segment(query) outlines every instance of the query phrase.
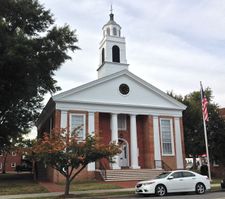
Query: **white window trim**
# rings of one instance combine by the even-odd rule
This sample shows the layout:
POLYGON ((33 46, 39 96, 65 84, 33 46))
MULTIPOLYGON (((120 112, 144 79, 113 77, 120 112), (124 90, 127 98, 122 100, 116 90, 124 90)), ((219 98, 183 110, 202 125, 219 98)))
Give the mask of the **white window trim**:
POLYGON ((12 156, 16 156, 16 152, 12 152, 12 154, 11 152, 12 156))
POLYGON ((13 168, 16 167, 16 163, 14 162, 15 163, 11 163, 11 167, 13 168))
POLYGON ((161 146, 162 156, 175 156, 174 149, 174 137, 173 133, 174 135, 173 128, 173 122, 172 118, 160 118, 160 132, 161 146), (164 154, 163 147, 162 132, 162 124, 161 126, 162 120, 169 120, 170 122, 171 139, 172 148, 172 152, 171 154, 165 153, 164 154))
POLYGON ((3 156, 3 152, 1 150, 0 152, 0 156, 3 156))
POLYGON ((84 126, 83 127, 84 131, 83 138, 81 139, 85 140, 86 136, 86 114, 75 113, 71 113, 70 116, 70 134, 72 131, 72 124, 71 126, 72 122, 72 116, 83 116, 83 122, 84 126))

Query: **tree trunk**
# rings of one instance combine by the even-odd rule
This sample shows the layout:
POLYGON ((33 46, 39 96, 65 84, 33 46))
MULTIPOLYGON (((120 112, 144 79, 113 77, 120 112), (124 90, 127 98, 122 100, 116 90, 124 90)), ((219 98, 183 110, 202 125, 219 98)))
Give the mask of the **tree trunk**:
POLYGON ((70 187, 70 182, 69 177, 66 177, 65 191, 64 193, 65 195, 69 195, 70 187))
POLYGON ((3 174, 7 173, 6 172, 6 166, 7 156, 7 152, 6 152, 4 153, 3 154, 4 157, 3 158, 2 173, 3 174))
POLYGON ((33 177, 34 181, 37 181, 38 179, 38 171, 37 162, 33 160, 32 161, 32 169, 33 177))

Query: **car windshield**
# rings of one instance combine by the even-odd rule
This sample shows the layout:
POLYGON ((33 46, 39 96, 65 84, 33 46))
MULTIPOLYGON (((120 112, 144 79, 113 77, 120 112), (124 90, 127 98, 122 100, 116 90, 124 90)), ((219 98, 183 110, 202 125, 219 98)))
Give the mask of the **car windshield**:
POLYGON ((159 179, 167 177, 171 172, 164 172, 162 173, 155 178, 158 179, 159 179))

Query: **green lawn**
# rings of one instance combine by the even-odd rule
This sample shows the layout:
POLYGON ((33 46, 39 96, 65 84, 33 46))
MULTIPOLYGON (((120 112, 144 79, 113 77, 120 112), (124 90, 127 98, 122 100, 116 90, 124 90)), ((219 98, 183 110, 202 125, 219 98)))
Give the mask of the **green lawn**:
POLYGON ((30 173, 22 173, 20 174, 0 174, 0 195, 8 195, 28 193, 41 193, 48 192, 48 191, 37 183, 38 182, 33 181, 32 176, 30 173))
POLYGON ((92 180, 94 181, 76 181, 72 183, 71 184, 70 191, 79 191, 94 190, 111 189, 118 189, 122 187, 116 185, 105 183, 100 181, 96 181, 92 180))

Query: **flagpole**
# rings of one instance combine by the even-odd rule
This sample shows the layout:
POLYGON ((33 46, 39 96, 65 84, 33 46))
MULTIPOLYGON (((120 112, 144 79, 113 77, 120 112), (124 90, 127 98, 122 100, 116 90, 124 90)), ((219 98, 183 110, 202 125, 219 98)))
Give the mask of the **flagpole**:
POLYGON ((211 180, 211 172, 210 167, 209 154, 208 145, 207 132, 206 127, 206 123, 204 119, 204 116, 203 118, 204 132, 205 141, 206 149, 207 161, 208 171, 208 175, 210 182, 211 180))
MULTIPOLYGON (((207 131, 206 126, 206 122, 204 117, 204 113, 202 112, 203 123, 204 129, 205 146, 206 148, 207 161, 208 171, 208 175, 210 182, 211 180, 211 171, 210 166, 209 155, 208 144, 207 131)), ((202 84, 200 81, 201 91, 201 101, 202 101, 204 96, 203 95, 203 89, 202 84)))

